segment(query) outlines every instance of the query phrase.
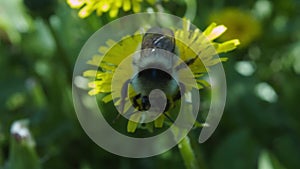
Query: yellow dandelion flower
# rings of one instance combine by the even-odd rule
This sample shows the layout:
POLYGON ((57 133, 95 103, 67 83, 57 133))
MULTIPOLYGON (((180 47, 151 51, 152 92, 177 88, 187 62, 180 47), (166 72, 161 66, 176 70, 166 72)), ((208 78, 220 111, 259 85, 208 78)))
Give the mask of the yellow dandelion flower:
MULTIPOLYGON (((98 16, 100 16, 104 13, 108 12, 110 17, 113 18, 117 16, 119 12, 120 8, 121 9, 126 12, 131 10, 135 13, 137 13, 141 11, 141 3, 145 0, 67 0, 68 5, 72 8, 76 9, 80 9, 77 15, 81 18, 85 18, 95 11, 98 16)), ((151 0, 147 0, 147 2, 151 4, 155 3, 155 1, 151 0)))
POLYGON ((247 46, 256 39, 260 35, 261 31, 261 26, 260 24, 254 17, 251 13, 244 11, 241 10, 237 8, 229 8, 213 13, 212 13, 209 19, 210 23, 212 20, 213 22, 222 23, 227 26, 229 30, 228 31, 225 35, 220 38, 220 40, 226 40, 234 38, 238 38, 239 39, 241 43, 241 47, 243 47, 247 46))
MULTIPOLYGON (((219 58, 215 55, 230 51, 236 48, 240 44, 239 40, 235 39, 223 42, 222 43, 214 42, 214 40, 222 35, 227 29, 224 25, 217 25, 215 22, 210 25, 202 32, 198 29, 190 30, 190 21, 184 20, 182 29, 174 30, 174 36, 179 58, 186 62, 190 62, 189 67, 193 74, 193 79, 185 79, 184 85, 187 92, 191 90, 192 88, 201 89, 205 86, 209 86, 209 83, 202 79, 202 75, 208 72, 210 67, 228 59, 226 58, 219 58), (197 86, 192 85, 191 80, 196 80, 197 86)), ((92 89, 89 92, 90 95, 96 95, 100 93, 110 93, 101 101, 108 102, 112 101, 113 97, 122 91, 121 87, 112 88, 112 83, 124 84, 126 81, 125 77, 131 77, 133 72, 132 70, 118 70, 118 67, 124 59, 131 55, 135 52, 142 41, 143 36, 137 33, 136 35, 124 37, 118 42, 109 39, 106 43, 106 46, 99 47, 99 55, 96 55, 86 63, 97 67, 97 70, 88 70, 83 73, 83 76, 93 78, 88 86, 92 89), (112 80, 115 73, 118 73, 118 76, 123 77, 117 82, 112 80)), ((118 106, 123 106, 121 114, 125 112, 131 107, 130 98, 135 95, 134 89, 129 86, 128 92, 129 100, 127 97, 123 104, 122 103, 121 96, 118 96, 117 101, 114 103, 118 106)), ((138 126, 137 122, 141 118, 141 114, 137 113, 132 115, 131 114, 127 127, 127 132, 134 132, 138 126)), ((157 128, 162 128, 165 117, 164 115, 160 115, 154 122, 154 126, 157 128)), ((178 76, 182 78, 191 78, 186 76, 187 69, 180 69, 178 72, 178 76)), ((131 65, 132 61, 129 59, 125 65, 131 65)), ((180 62, 178 62, 177 67, 181 67, 180 62)))

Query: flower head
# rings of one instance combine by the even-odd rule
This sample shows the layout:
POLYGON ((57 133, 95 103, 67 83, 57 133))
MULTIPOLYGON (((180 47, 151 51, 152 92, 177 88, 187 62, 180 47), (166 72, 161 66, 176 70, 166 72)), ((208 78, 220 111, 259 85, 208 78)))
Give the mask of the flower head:
MULTIPOLYGON (((97 15, 100 16, 104 13, 108 12, 110 17, 115 18, 118 14, 120 9, 122 9, 126 12, 131 10, 135 13, 137 13, 141 11, 141 4, 144 0, 67 0, 67 2, 71 8, 78 9, 80 9, 79 14, 78 12, 79 17, 84 18, 88 17, 92 12, 96 11, 97 15)), ((153 0, 148 0, 146 1, 152 4, 154 3, 153 0)))
MULTIPOLYGON (((239 44, 239 40, 235 39, 227 41, 222 43, 214 42, 214 40, 223 34, 227 28, 223 25, 218 25, 214 23, 208 26, 204 32, 202 32, 198 29, 190 30, 190 23, 188 20, 184 20, 182 29, 173 30, 180 60, 187 62, 192 61, 192 63, 188 65, 193 74, 197 84, 196 86, 189 82, 189 79, 185 79, 184 85, 186 90, 189 91, 193 88, 200 89, 210 84, 200 77, 208 71, 210 67, 228 59, 226 58, 217 59, 216 54, 222 53, 230 51, 236 48, 239 44)), ((106 46, 101 46, 99 50, 100 55, 96 55, 86 63, 100 68, 96 70, 88 70, 83 73, 83 76, 95 78, 89 84, 90 89, 89 94, 92 95, 96 95, 100 93, 111 93, 102 99, 102 101, 107 102, 112 101, 114 95, 120 93, 122 87, 116 88, 112 88, 112 81, 114 74, 123 60, 135 52, 142 40, 142 34, 135 34, 137 35, 123 37, 121 41, 117 42, 110 40, 106 41, 106 46)), ((138 113, 131 116, 127 128, 128 132, 134 132, 138 124, 136 123, 141 117, 138 113)), ((162 127, 165 115, 162 115, 154 121, 154 127, 162 127)), ((124 113, 128 110, 131 104, 128 98, 123 106, 124 113)), ((125 71, 118 71, 122 73, 121 77, 128 77, 127 74, 133 74, 129 69, 125 71)), ((185 71, 188 69, 181 69, 178 71, 178 75, 184 77, 185 71)), ((128 96, 132 96, 135 91, 129 87, 128 96)), ((115 105, 121 105, 120 95, 115 105)), ((125 83, 126 79, 120 79, 120 84, 125 83)), ((177 67, 181 67, 180 62, 178 62, 177 67)), ((130 63, 125 65, 131 65, 130 63)))
POLYGON ((254 18, 254 16, 247 12, 241 10, 237 8, 228 8, 211 14, 210 19, 210 21, 212 21, 225 24, 228 28, 228 32, 221 37, 220 40, 226 40, 234 38, 238 38, 241 42, 241 47, 246 46, 249 44, 259 36, 261 31, 261 26, 259 22, 254 18))

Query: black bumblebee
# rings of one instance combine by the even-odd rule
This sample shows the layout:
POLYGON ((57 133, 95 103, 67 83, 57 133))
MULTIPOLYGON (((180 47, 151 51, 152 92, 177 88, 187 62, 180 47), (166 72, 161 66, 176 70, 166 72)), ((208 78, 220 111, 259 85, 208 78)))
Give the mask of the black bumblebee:
POLYGON ((136 74, 123 85, 121 95, 121 106, 124 105, 128 90, 128 85, 131 85, 136 95, 130 97, 131 102, 136 109, 140 111, 147 111, 151 106, 149 99, 149 94, 155 89, 159 89, 164 92, 167 100, 166 105, 163 111, 166 116, 170 119, 165 113, 173 106, 174 101, 179 100, 184 92, 179 90, 179 84, 184 89, 183 85, 177 82, 176 75, 177 69, 176 65, 178 58, 175 53, 176 53, 176 47, 174 35, 172 30, 164 28, 155 27, 148 30, 144 35, 142 41, 140 54, 135 56, 132 64, 135 70, 136 74))

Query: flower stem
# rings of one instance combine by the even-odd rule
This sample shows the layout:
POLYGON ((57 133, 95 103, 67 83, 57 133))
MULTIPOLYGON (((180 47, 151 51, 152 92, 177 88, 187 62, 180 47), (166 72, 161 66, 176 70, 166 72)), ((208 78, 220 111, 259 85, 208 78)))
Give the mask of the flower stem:
POLYGON ((191 21, 193 21, 196 15, 197 9, 197 4, 196 0, 185 0, 187 7, 186 12, 184 16, 186 18, 190 20, 191 21))
POLYGON ((195 157, 195 154, 191 146, 190 140, 188 136, 185 136, 178 145, 179 150, 184 161, 186 168, 187 169, 198 169, 200 168, 195 157))
POLYGON ((47 26, 49 29, 51 34, 54 39, 56 46, 57 51, 57 55, 55 55, 55 59, 60 60, 65 69, 67 74, 68 80, 68 82, 71 82, 72 80, 72 76, 73 72, 72 71, 73 69, 71 64, 68 58, 67 52, 65 51, 55 30, 51 24, 49 18, 45 18, 44 21, 47 26))

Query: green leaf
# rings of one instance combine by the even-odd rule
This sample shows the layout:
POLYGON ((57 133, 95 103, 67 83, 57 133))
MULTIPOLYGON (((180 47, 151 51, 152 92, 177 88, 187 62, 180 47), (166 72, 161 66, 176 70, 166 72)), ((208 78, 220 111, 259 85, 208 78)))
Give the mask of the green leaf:
POLYGON ((263 150, 260 154, 258 164, 258 169, 285 169, 279 162, 275 156, 266 150, 263 150))

